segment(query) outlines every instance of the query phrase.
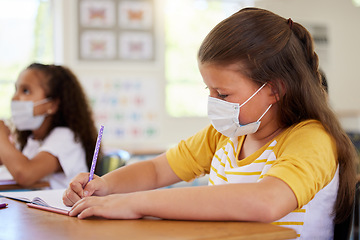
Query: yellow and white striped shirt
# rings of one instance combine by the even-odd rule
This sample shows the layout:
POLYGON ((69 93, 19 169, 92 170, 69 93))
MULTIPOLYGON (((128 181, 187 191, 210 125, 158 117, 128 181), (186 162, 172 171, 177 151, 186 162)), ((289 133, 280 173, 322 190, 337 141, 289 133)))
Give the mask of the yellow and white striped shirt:
POLYGON ((293 228, 297 231, 299 239, 331 239, 333 232, 333 207, 336 199, 338 184, 338 176, 335 146, 331 138, 325 131, 320 123, 316 121, 310 120, 289 128, 250 156, 239 161, 238 157, 244 137, 228 138, 219 133, 211 126, 206 128, 187 140, 181 142, 166 153, 170 165, 176 174, 182 179, 188 181, 209 172, 209 185, 217 185, 231 183, 250 183, 257 182, 267 176, 273 176, 279 178, 288 184, 295 194, 298 202, 298 209, 290 213, 286 216, 273 223, 274 224, 293 228))

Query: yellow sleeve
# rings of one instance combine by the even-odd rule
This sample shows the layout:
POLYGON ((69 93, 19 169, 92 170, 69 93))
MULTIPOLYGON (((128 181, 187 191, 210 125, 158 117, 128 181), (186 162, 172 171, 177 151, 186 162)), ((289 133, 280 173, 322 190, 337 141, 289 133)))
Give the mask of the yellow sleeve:
POLYGON ((178 177, 185 181, 190 181, 197 177, 201 176, 210 172, 210 169, 212 158, 219 145, 219 141, 227 139, 221 134, 214 129, 211 125, 210 125, 205 128, 193 136, 184 141, 184 140, 179 143, 174 147, 170 149, 166 152, 166 156, 170 165, 172 169, 178 177))
POLYGON ((287 183, 294 193, 298 202, 298 208, 306 204, 314 197, 316 193, 327 185, 333 179, 337 166, 337 155, 335 143, 332 137, 328 134, 320 123, 314 120, 310 120, 299 124, 280 137, 274 151, 277 157, 273 165, 265 175, 276 177, 287 183))

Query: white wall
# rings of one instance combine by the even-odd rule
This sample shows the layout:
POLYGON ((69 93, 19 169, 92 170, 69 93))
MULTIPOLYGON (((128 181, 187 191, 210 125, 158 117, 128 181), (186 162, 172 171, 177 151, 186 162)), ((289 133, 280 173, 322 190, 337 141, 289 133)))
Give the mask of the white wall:
POLYGON ((86 84, 84 77, 93 75, 98 76, 98 75, 111 77, 116 76, 142 76, 156 79, 161 87, 161 99, 163 103, 159 108, 161 108, 161 129, 160 136, 154 141, 142 141, 140 138, 138 143, 114 142, 115 141, 108 142, 104 139, 105 144, 109 149, 116 148, 121 148, 133 150, 158 150, 162 151, 175 144, 180 140, 189 137, 209 123, 208 118, 171 118, 165 111, 165 99, 164 46, 164 21, 162 13, 164 5, 161 0, 155 0, 155 6, 156 18, 155 29, 156 33, 155 46, 156 51, 155 62, 145 63, 107 62, 82 62, 77 59, 77 21, 77 5, 76 1, 70 0, 54 0, 55 19, 56 33, 56 44, 57 48, 56 53, 56 63, 69 66, 81 80, 83 85, 86 84))
MULTIPOLYGON (((290 17, 295 21, 306 24, 320 23, 328 27, 329 38, 328 61, 323 67, 326 73, 329 84, 330 94, 330 100, 335 110, 345 116, 342 121, 347 129, 360 129, 360 122, 358 118, 360 110, 360 81, 358 72, 360 51, 360 29, 358 25, 360 21, 360 8, 356 8, 352 5, 351 0, 262 0, 256 2, 256 6, 266 8, 286 18, 290 17)), ((155 0, 156 16, 156 61, 152 63, 85 63, 77 61, 77 51, 76 14, 77 2, 72 0, 54 0, 55 4, 56 24, 56 62, 70 67, 79 77, 91 75, 130 76, 134 74, 147 76, 151 76, 159 82, 162 94, 161 99, 165 100, 164 89, 165 80, 164 75, 164 31, 163 4, 162 0, 155 0)), ((121 144, 114 142, 105 142, 109 148, 164 149, 180 140, 188 137, 209 124, 208 118, 171 118, 166 115, 164 104, 160 106, 162 126, 161 135, 155 142, 143 142, 139 140, 140 144, 132 145, 121 144)))
POLYGON ((360 28, 358 25, 360 22, 360 7, 354 7, 351 0, 259 0, 256 5, 274 12, 286 18, 290 18, 304 25, 309 24, 322 24, 327 26, 329 37, 329 45, 328 58, 325 64, 321 64, 326 74, 329 85, 329 93, 331 105, 338 114, 345 129, 350 130, 360 130, 360 76, 359 72, 360 64, 360 28))

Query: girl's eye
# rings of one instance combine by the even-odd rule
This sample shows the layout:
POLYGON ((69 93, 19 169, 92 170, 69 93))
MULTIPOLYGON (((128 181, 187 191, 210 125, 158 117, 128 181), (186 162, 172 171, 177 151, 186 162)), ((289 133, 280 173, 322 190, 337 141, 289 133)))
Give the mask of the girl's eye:
POLYGON ((26 88, 25 88, 21 91, 25 94, 29 94, 30 92, 30 90, 26 88))
POLYGON ((229 96, 227 95, 218 93, 218 97, 222 99, 224 99, 229 96))

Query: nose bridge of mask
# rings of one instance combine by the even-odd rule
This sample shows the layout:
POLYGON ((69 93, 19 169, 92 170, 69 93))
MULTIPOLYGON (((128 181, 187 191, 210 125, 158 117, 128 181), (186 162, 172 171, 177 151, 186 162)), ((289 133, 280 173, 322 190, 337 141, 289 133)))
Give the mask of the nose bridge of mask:
POLYGON ((12 114, 15 115, 22 115, 30 113, 33 115, 34 107, 45 103, 50 101, 49 97, 35 102, 29 101, 25 101, 13 100, 11 103, 12 114))
POLYGON ((239 111, 240 107, 238 103, 234 103, 228 102, 215 98, 209 96, 208 99, 208 104, 213 105, 218 107, 208 107, 208 116, 211 116, 216 118, 219 119, 222 117, 224 118, 228 118, 228 116, 234 116, 234 122, 238 123, 238 119, 239 111))

